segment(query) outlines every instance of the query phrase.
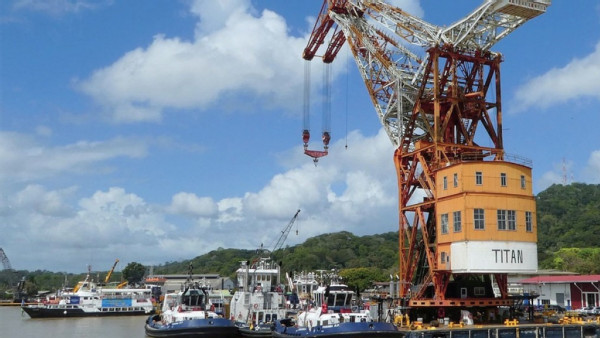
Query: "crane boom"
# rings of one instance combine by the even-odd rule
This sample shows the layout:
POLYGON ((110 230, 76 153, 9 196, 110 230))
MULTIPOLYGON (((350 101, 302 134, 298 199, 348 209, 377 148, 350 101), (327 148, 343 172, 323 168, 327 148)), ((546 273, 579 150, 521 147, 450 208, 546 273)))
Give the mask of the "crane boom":
POLYGON ((11 270, 12 268, 12 267, 9 260, 7 256, 2 248, 0 248, 0 260, 2 261, 3 269, 6 270, 11 270))
MULTIPOLYGON (((394 146, 400 146, 408 128, 413 131, 426 129, 426 120, 415 126, 408 125, 409 118, 423 82, 429 80, 423 76, 429 57, 424 51, 432 47, 451 46, 456 50, 472 52, 488 52, 492 46, 527 21, 545 12, 551 0, 486 0, 475 10, 464 18, 445 28, 429 23, 381 0, 325 0, 314 27, 313 32, 303 53, 303 59, 312 60, 327 36, 332 36, 327 49, 322 57, 324 63, 329 63, 334 60, 345 39, 349 45, 376 110, 381 123, 394 146)), ((410 135, 409 143, 413 144, 424 137, 424 132, 410 135)))
POLYGON ((270 252, 274 252, 282 248, 285 241, 286 240, 291 229, 298 216, 300 210, 299 208, 285 228, 281 232, 281 234, 277 241, 273 247, 273 250, 270 252))
POLYGON ((112 275, 116 266, 119 261, 119 259, 116 259, 112 267, 107 274, 105 278, 105 284, 107 284, 109 282, 110 278, 112 275))

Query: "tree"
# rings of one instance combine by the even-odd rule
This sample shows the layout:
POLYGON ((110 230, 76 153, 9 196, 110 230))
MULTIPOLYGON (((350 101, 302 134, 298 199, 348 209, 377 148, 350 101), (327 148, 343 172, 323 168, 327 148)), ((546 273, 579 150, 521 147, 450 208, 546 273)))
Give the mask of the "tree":
POLYGON ((356 289, 360 292, 372 287, 374 281, 386 281, 386 276, 384 272, 380 269, 372 267, 362 267, 360 268, 353 268, 345 269, 341 270, 339 274, 343 279, 346 284, 353 289, 356 289))
POLYGON ((135 284, 141 282, 146 270, 145 266, 139 263, 135 262, 131 262, 122 270, 123 278, 126 280, 131 284, 135 284))

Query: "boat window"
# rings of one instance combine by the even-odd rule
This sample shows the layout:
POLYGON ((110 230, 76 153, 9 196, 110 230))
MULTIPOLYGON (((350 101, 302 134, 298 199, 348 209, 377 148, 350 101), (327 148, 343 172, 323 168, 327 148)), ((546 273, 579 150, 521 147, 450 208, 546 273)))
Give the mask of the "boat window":
POLYGON ((340 294, 336 296, 336 306, 344 306, 346 303, 346 295, 344 294, 340 294))
POLYGON ((192 290, 194 289, 190 290, 187 290, 182 297, 182 303, 189 306, 195 306, 202 305, 203 303, 203 297, 198 290, 192 290))

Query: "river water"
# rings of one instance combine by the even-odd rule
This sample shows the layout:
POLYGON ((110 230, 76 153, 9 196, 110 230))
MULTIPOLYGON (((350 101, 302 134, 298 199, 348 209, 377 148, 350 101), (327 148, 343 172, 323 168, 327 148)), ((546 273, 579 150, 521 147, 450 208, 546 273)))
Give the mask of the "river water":
POLYGON ((68 338, 72 337, 83 338, 145 338, 144 323, 147 316, 105 317, 73 318, 43 319, 32 319, 17 306, 0 306, 0 338, 35 338, 39 337, 56 338, 68 338))

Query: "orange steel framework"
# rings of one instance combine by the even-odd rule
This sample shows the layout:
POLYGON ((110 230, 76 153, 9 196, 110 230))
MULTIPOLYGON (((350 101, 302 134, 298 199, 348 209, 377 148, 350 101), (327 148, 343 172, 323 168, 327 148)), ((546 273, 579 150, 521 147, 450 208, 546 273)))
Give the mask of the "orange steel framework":
MULTIPOLYGON (((488 53, 467 54, 455 51, 449 46, 429 48, 429 57, 421 87, 406 130, 394 155, 399 185, 400 236, 399 241, 400 281, 412 281, 422 287, 409 297, 411 306, 463 306, 467 303, 479 306, 506 305, 511 302, 507 297, 507 277, 506 273, 494 275, 501 294, 501 298, 465 300, 446 299, 445 294, 452 272, 437 267, 436 226, 435 212, 437 203, 435 175, 437 169, 466 160, 471 161, 483 161, 485 157, 497 160, 503 159, 500 71, 501 58, 488 53), (427 126, 426 135, 411 148, 411 141, 419 120, 427 126), (485 141, 479 132, 477 141, 475 137, 479 125, 483 126, 493 147, 482 147, 476 142, 485 141), (413 203, 411 199, 420 188, 429 193, 421 202, 413 203), (435 299, 425 298, 425 290, 431 282, 435 290, 435 299), (495 91, 496 102, 487 101, 489 91, 495 91)), ((403 299, 409 295, 410 283, 400 285, 399 295, 403 299)))

